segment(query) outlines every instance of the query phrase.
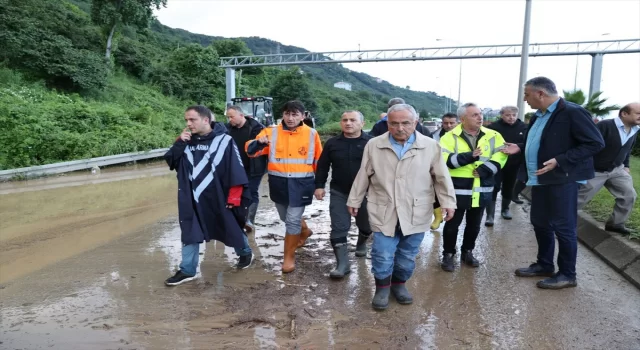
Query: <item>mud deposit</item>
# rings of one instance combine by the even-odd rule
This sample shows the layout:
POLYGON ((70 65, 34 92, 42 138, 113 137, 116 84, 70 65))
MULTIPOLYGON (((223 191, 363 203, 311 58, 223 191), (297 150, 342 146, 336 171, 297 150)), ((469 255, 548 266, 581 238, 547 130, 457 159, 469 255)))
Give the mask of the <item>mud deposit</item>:
MULTIPOLYGON (((257 232, 248 236, 257 259, 249 269, 237 272, 233 267, 236 257, 233 250, 211 241, 202 252, 199 279, 176 287, 165 287, 162 282, 174 272, 180 261, 180 245, 175 206, 175 177, 169 175, 90 185, 1 195, 0 214, 0 348, 8 349, 640 349, 640 292, 589 252, 580 247, 578 261, 579 288, 559 291, 538 290, 533 279, 516 278, 513 269, 530 264, 536 255, 536 243, 528 221, 527 206, 513 206, 514 221, 497 220, 495 228, 482 231, 475 253, 484 262, 478 270, 459 265, 453 274, 439 270, 440 230, 427 234, 418 255, 416 273, 407 285, 414 296, 414 305, 399 305, 392 299, 386 312, 375 312, 370 305, 374 289, 369 258, 352 258, 352 273, 341 282, 328 279, 334 258, 329 242, 328 198, 307 208, 304 216, 315 233, 297 253, 297 270, 284 276, 280 272, 284 229, 263 185, 257 232)), ((354 245, 357 232, 353 226, 350 239, 354 245)))

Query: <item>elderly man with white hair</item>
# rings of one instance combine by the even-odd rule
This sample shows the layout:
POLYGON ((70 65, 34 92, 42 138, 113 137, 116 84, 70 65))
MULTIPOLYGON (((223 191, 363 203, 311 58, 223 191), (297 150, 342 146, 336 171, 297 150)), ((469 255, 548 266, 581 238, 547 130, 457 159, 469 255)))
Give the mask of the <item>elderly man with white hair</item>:
POLYGON ((347 203, 352 217, 357 215, 367 193, 367 206, 373 238, 371 254, 376 290, 372 303, 373 309, 382 310, 387 308, 390 293, 401 304, 411 304, 413 299, 405 285, 415 269, 415 260, 425 233, 431 223, 434 201, 437 196, 448 221, 453 217, 456 205, 454 189, 439 145, 432 139, 417 132, 418 117, 414 108, 406 104, 395 104, 388 109, 388 123, 389 131, 369 141, 364 150, 361 166, 352 186, 347 203))

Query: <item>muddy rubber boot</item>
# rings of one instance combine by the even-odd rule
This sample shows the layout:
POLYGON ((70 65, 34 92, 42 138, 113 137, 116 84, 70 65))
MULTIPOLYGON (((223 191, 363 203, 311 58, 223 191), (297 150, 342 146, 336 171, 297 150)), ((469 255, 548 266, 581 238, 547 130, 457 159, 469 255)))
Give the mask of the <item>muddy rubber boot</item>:
POLYGON ((494 226, 494 221, 495 211, 496 201, 491 201, 486 208, 486 215, 485 226, 490 227, 494 226))
POLYGON ((377 310, 384 310, 388 307, 390 291, 391 283, 391 276, 383 279, 375 279, 376 286, 376 290, 372 302, 372 307, 377 310))
POLYGON ((502 205, 501 215, 503 219, 510 220, 512 219, 512 216, 509 209, 510 200, 506 199, 503 198, 501 207, 502 205))
POLYGON ((253 203, 248 207, 247 221, 245 225, 245 231, 249 233, 254 231, 255 229, 255 217, 257 212, 258 204, 259 203, 253 203))
POLYGON ((348 253, 348 242, 332 243, 334 252, 336 259, 337 264, 335 269, 330 272, 330 278, 335 279, 340 279, 344 277, 351 272, 350 267, 350 263, 348 253))
POLYGON ((298 235, 292 235, 287 233, 285 236, 284 249, 284 255, 282 267, 282 273, 289 273, 295 270, 295 252, 299 239, 298 235))
POLYGON ((391 292, 399 304, 407 305, 412 304, 413 300, 411 295, 407 289, 405 285, 405 281, 400 280, 395 277, 392 277, 391 286, 391 292))
POLYGON ((360 231, 356 245, 356 249, 355 254, 356 257, 366 257, 367 253, 367 245, 366 243, 372 232, 368 232, 360 231))
POLYGON ((299 236, 299 240, 297 246, 298 248, 303 247, 306 242, 306 241, 313 233, 313 231, 309 229, 304 219, 302 219, 301 222, 301 231, 299 236))
POLYGON ((443 221, 442 211, 441 208, 435 208, 434 211, 434 220, 430 226, 431 230, 437 230, 443 221))

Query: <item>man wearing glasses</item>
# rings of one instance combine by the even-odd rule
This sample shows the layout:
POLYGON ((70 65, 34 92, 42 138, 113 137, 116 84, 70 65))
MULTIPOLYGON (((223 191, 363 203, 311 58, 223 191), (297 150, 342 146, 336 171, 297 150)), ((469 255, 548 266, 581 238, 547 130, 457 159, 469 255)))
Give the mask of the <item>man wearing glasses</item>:
POLYGON ((299 101, 288 101, 283 108, 283 118, 281 123, 264 129, 254 139, 247 142, 244 146, 249 157, 268 156, 268 164, 267 168, 270 197, 275 203, 280 219, 285 222, 286 229, 282 273, 292 272, 295 268, 295 250, 303 246, 312 233, 302 216, 306 206, 312 203, 312 199, 315 189, 315 173, 318 160, 322 152, 322 148, 319 136, 316 130, 304 124, 305 106, 299 101))
POLYGON ((370 140, 365 147, 360 169, 353 183, 347 202, 348 210, 352 216, 357 217, 366 195, 370 226, 373 233, 373 240, 371 252, 371 264, 376 286, 376 290, 372 303, 373 309, 382 310, 387 309, 390 294, 401 304, 411 304, 413 299, 405 285, 415 269, 415 260, 425 233, 431 223, 434 199, 438 197, 447 221, 454 216, 456 205, 455 192, 440 146, 432 139, 417 132, 418 116, 414 108, 406 104, 396 104, 388 109, 388 122, 389 132, 370 140))

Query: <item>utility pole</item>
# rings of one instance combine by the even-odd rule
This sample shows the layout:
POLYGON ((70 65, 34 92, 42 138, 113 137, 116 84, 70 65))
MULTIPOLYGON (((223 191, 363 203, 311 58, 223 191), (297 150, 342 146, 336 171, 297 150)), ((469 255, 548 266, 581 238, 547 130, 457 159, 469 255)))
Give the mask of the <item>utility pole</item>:
POLYGON ((523 99, 524 95, 524 84, 526 81, 529 50, 530 23, 531 11, 531 6, 532 0, 526 0, 525 18, 524 27, 522 48, 521 59, 520 74, 519 81, 517 102, 518 112, 518 118, 524 121, 524 103, 523 99))
MULTIPOLYGON (((459 62, 459 71, 458 98, 457 108, 460 108, 461 104, 461 88, 462 70, 462 59, 460 59, 459 62)), ((462 57, 462 49, 460 49, 460 54, 462 57)))

